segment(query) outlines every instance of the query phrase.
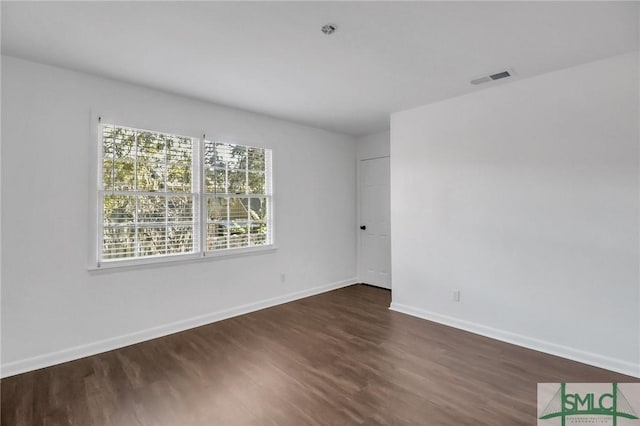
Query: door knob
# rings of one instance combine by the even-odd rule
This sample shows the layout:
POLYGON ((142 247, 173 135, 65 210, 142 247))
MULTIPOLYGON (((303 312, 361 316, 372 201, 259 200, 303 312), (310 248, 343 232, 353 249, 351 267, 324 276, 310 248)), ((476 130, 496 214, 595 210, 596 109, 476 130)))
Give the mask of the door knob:
POLYGON ((366 230, 366 226, 365 225, 361 225, 363 226, 360 226, 361 231, 362 230, 366 230))

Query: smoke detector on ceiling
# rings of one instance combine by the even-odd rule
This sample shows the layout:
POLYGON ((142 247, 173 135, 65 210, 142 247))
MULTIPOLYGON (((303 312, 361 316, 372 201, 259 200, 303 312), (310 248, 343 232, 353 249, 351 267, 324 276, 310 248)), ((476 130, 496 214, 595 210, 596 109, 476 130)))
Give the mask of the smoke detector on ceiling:
POLYGON ((337 29, 337 26, 334 24, 326 24, 321 27, 321 31, 326 35, 330 35, 334 33, 337 29))
POLYGON ((470 81, 471 84, 476 85, 505 78, 510 77, 514 74, 512 70, 505 70, 500 72, 499 72, 477 78, 470 81))

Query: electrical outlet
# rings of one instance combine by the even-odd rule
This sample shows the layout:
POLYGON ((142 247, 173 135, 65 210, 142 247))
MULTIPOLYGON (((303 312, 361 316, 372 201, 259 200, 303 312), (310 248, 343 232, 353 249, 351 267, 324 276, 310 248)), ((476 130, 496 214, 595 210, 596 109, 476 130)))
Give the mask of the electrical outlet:
POLYGON ((455 302, 459 302, 460 300, 460 290, 454 290, 453 293, 453 299, 455 302))

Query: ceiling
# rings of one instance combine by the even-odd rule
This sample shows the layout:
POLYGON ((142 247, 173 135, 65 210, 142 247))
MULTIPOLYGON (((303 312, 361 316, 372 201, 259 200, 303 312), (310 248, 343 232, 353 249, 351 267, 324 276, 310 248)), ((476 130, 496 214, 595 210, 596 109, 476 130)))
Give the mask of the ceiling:
POLYGON ((131 2, 2 2, 2 53, 48 64, 74 69, 353 135, 363 135, 388 129, 390 113, 501 84, 508 84, 509 79, 478 86, 469 85, 470 79, 511 68, 516 80, 639 49, 640 4, 636 2, 131 2), (331 37, 321 33, 321 25, 334 22, 339 28, 331 37))

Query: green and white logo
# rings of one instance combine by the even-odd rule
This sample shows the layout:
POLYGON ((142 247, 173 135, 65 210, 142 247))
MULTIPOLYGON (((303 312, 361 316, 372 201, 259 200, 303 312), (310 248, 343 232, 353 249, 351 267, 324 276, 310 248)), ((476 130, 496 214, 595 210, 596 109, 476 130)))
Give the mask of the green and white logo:
POLYGON ((544 426, 589 425, 640 426, 640 419, 637 414, 640 410, 640 383, 539 383, 538 388, 538 426, 544 426))

